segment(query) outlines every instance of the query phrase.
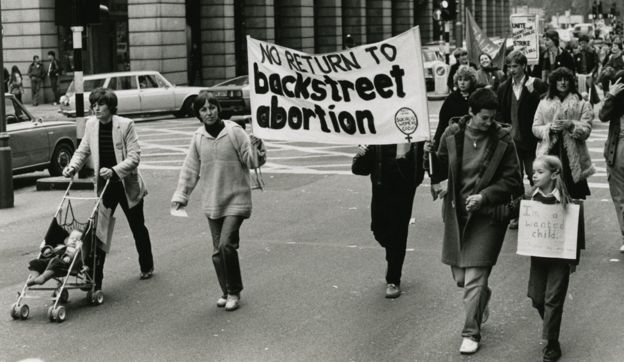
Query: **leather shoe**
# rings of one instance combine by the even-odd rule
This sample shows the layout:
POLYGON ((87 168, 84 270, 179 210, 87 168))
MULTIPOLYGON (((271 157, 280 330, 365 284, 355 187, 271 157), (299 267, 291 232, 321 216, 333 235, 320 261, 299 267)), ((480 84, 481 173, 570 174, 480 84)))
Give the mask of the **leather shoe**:
POLYGON ((557 361, 561 358, 562 354, 559 342, 557 341, 548 341, 543 353, 543 361, 546 362, 553 362, 557 361))
POLYGON ((398 285, 391 283, 387 284, 387 285, 385 297, 388 298, 397 298, 400 296, 401 292, 400 288, 398 285))
POLYGON ((227 297, 226 295, 222 295, 217 301, 217 307, 222 308, 226 306, 227 301, 227 297))
POLYGON ((145 272, 141 272, 140 279, 143 280, 149 279, 153 276, 154 268, 151 268, 149 271, 145 272))
POLYGON ((468 355, 469 354, 474 354, 479 348, 479 342, 476 341, 470 338, 464 337, 462 343, 460 347, 460 353, 468 355))

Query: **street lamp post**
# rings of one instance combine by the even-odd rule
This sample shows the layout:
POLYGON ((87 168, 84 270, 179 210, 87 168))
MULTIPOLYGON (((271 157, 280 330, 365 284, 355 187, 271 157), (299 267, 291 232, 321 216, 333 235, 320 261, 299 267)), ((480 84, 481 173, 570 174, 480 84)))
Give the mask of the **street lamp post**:
POLYGON ((1 4, 0 7, 0 85, 3 89, 3 93, 0 97, 0 208, 10 208, 14 206, 14 195, 12 173, 11 150, 9 142, 9 135, 7 131, 5 109, 4 84, 3 45, 2 43, 3 33, 1 21, 1 4))

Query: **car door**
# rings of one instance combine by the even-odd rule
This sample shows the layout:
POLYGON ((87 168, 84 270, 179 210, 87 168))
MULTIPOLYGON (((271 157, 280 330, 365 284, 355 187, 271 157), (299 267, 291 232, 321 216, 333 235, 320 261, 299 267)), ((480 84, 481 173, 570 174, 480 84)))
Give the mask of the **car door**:
POLYGON ((155 74, 144 74, 138 76, 140 93, 141 112, 146 113, 175 110, 175 95, 173 87, 169 86, 166 82, 159 78, 159 75, 155 74))
POLYGON ((136 76, 130 75, 125 76, 112 76, 107 87, 112 90, 114 90, 118 100, 117 114, 139 113, 141 110, 139 92, 137 85, 136 76))
POLYGON ((7 122, 7 130, 10 136, 9 140, 12 156, 12 169, 18 169, 48 163, 50 159, 50 152, 49 148, 47 130, 42 123, 34 120, 24 111, 21 105, 12 98, 7 97, 5 102, 7 122))

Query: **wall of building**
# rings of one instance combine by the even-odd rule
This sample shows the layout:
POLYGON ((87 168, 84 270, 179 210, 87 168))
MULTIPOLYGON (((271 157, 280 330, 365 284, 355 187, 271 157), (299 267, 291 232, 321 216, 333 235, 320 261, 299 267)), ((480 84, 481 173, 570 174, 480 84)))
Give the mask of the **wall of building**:
MULTIPOLYGON (((200 42, 202 84, 208 86, 246 72, 246 35, 307 52, 323 53, 342 49, 345 36, 349 33, 358 44, 376 42, 404 31, 415 25, 420 25, 422 42, 426 44, 439 39, 434 35, 433 6, 431 0, 127 0, 130 70, 158 70, 176 84, 188 84, 188 58, 191 38, 197 39, 198 30, 200 42), (200 24, 196 30, 189 29, 187 7, 189 1, 199 1, 200 24)), ((34 54, 45 60, 48 50, 59 50, 59 29, 54 24, 54 0, 0 0, 2 4, 2 20, 4 27, 4 58, 7 69, 16 64, 25 75, 34 54)), ((463 39, 464 7, 470 9, 488 36, 503 36, 507 34, 510 0, 458 0, 459 36, 463 39)), ((30 80, 25 76, 25 101, 30 103, 30 80)), ((45 86, 46 101, 51 102, 51 94, 47 80, 45 86)), ((455 38, 457 29, 453 25, 451 38, 455 38)), ((71 79, 71 72, 65 78, 71 79)))
MULTIPOLYGON (((25 102, 31 102, 31 93, 30 80, 26 74, 31 63, 34 55, 38 55, 40 59, 44 60, 44 66, 47 70, 47 52, 52 50, 58 53, 58 39, 57 28, 54 23, 54 0, 1 0, 2 9, 3 43, 3 53, 4 67, 10 71, 12 66, 16 65, 23 75, 25 92, 22 99, 25 102)), ((52 102, 52 93, 49 87, 49 80, 45 79, 40 102, 52 102)))
POLYGON ((187 57, 185 0, 128 0, 128 21, 130 56, 130 66, 132 70, 157 70, 173 83, 182 84, 187 84, 187 57))

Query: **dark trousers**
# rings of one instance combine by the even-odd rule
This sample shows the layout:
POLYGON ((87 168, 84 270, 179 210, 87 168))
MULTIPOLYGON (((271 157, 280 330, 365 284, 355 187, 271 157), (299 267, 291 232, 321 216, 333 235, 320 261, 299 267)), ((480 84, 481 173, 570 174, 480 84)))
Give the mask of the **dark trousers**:
POLYGON ((31 78, 31 82, 32 100, 32 105, 37 106, 40 100, 39 97, 40 90, 42 82, 42 80, 38 78, 31 78))
POLYGON ((533 182, 532 178, 533 172, 532 165, 536 157, 535 153, 535 149, 529 150, 525 150, 517 147, 517 153, 520 165, 521 177, 527 176, 528 179, 531 186, 533 186, 533 182))
POLYGON ((548 340, 558 340, 559 336, 564 303, 566 298, 569 281, 570 271, 570 265, 568 261, 559 259, 532 257, 531 262, 528 290, 528 295, 543 320, 543 327, 542 338, 548 340))
POLYGON ((219 219, 212 219, 208 218, 209 225, 213 241, 213 253, 212 257, 214 266, 223 295, 229 294, 234 295, 238 295, 243 288, 240 267, 237 250, 239 247, 239 230, 244 218, 240 216, 226 216, 219 219))
POLYGON ((58 79, 58 77, 49 76, 50 82, 50 84, 53 95, 53 104, 59 101, 58 79))
POLYGON ((144 205, 144 199, 132 208, 129 208, 123 185, 120 181, 110 183, 103 197, 104 206, 112 210, 111 216, 113 215, 118 204, 119 204, 124 212, 134 238, 136 247, 139 257, 139 261, 141 272, 147 272, 153 269, 153 258, 151 248, 151 243, 149 233, 145 223, 143 207, 144 205))
POLYGON ((407 232, 403 237, 399 237, 386 243, 385 247, 387 264, 386 277, 386 282, 398 285, 401 283, 402 269, 406 253, 407 232))

